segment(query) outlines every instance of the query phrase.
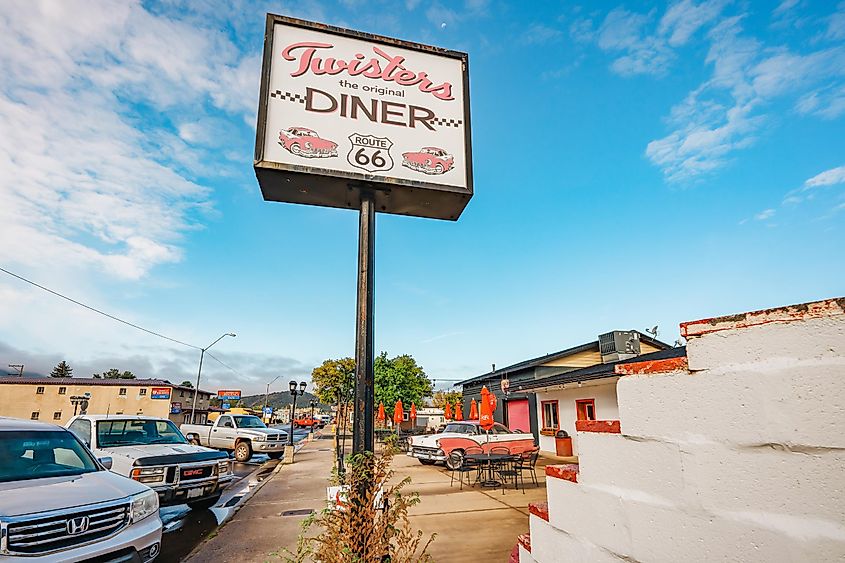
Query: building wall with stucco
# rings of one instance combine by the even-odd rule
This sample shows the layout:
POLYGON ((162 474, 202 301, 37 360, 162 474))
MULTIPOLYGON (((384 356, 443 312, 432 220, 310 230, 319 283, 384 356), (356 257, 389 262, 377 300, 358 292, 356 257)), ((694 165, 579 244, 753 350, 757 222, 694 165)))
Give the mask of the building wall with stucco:
POLYGON ((531 505, 530 536, 520 537, 520 547, 514 550, 522 563, 611 562, 704 562, 845 561, 845 367, 845 298, 681 324, 687 343, 687 358, 617 365, 619 420, 582 425, 579 437, 579 466, 547 466, 547 506, 531 505))

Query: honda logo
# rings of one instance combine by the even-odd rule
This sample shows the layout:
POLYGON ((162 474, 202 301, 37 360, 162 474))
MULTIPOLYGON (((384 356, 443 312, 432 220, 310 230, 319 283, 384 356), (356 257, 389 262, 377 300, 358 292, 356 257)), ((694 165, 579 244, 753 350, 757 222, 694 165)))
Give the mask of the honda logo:
POLYGON ((69 535, 78 535, 84 533, 88 530, 90 522, 88 516, 80 516, 82 517, 71 518, 66 521, 66 530, 69 535))

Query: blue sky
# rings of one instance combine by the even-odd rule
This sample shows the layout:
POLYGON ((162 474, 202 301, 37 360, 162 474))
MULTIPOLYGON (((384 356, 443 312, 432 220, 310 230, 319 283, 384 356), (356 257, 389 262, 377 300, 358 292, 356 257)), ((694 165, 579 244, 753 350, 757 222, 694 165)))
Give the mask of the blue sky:
MULTIPOLYGON (((239 334, 216 345, 212 352, 230 368, 210 360, 203 369, 206 388, 241 386, 246 392, 262 391, 267 380, 305 377, 322 359, 353 354, 357 213, 263 202, 251 169, 264 15, 268 11, 469 52, 475 196, 458 223, 380 215, 377 223, 376 348, 415 356, 433 378, 455 379, 594 339, 601 331, 660 326, 660 339, 673 343, 684 320, 845 295, 845 3, 787 0, 781 3, 710 1, 596 3, 467 1, 463 2, 167 2, 5 2, 0 10, 0 225, 0 265, 63 293, 178 339, 202 346, 228 330, 239 334)), ((5 276, 0 277, 0 364, 25 362, 29 369, 45 371, 64 358, 83 375, 113 367, 176 380, 194 377, 199 353, 116 324, 5 276)))

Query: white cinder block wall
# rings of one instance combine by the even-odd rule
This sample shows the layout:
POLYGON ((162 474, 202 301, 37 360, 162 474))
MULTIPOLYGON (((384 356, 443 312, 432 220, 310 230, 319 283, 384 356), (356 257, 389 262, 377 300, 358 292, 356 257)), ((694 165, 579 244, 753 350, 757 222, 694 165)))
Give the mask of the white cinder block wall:
POLYGON ((617 385, 621 434, 579 433, 580 472, 577 483, 548 478, 549 523, 532 515, 532 558, 540 563, 605 560, 656 562, 845 561, 845 298, 787 308, 683 324, 686 333, 689 370, 622 376, 617 385))

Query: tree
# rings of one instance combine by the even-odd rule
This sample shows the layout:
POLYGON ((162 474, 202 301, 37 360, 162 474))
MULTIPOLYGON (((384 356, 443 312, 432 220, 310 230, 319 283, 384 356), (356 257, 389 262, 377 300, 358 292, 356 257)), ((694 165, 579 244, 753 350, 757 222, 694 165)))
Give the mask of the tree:
POLYGON ((60 378, 68 378, 72 377, 73 368, 72 368, 63 360, 55 367, 53 369, 51 373, 51 377, 60 378))
POLYGON ((125 371, 121 372, 116 368, 112 368, 101 375, 97 373, 93 374, 93 378, 100 379, 102 378, 107 379, 135 379, 136 377, 133 373, 129 371, 125 371))
POLYGON ((191 382, 187 380, 185 380, 180 384, 182 387, 193 388, 193 386, 191 382))
POLYGON ((354 389, 354 381, 355 363, 354 359, 347 357, 335 360, 331 359, 326 360, 312 371, 312 381, 314 388, 314 393, 322 403, 331 405, 352 400, 354 389))
POLYGON ((433 396, 432 402, 435 407, 443 409, 448 402, 453 408, 455 404, 462 401, 462 392, 457 390, 445 391, 440 390, 435 392, 433 396))
POLYGON ((404 407, 408 408, 413 403, 421 405, 424 399, 432 395, 432 383, 426 375, 422 367, 418 365, 413 357, 409 355, 400 355, 389 359, 386 352, 382 352, 375 360, 374 364, 375 378, 375 403, 383 402, 386 407, 391 407, 401 398, 404 407))

